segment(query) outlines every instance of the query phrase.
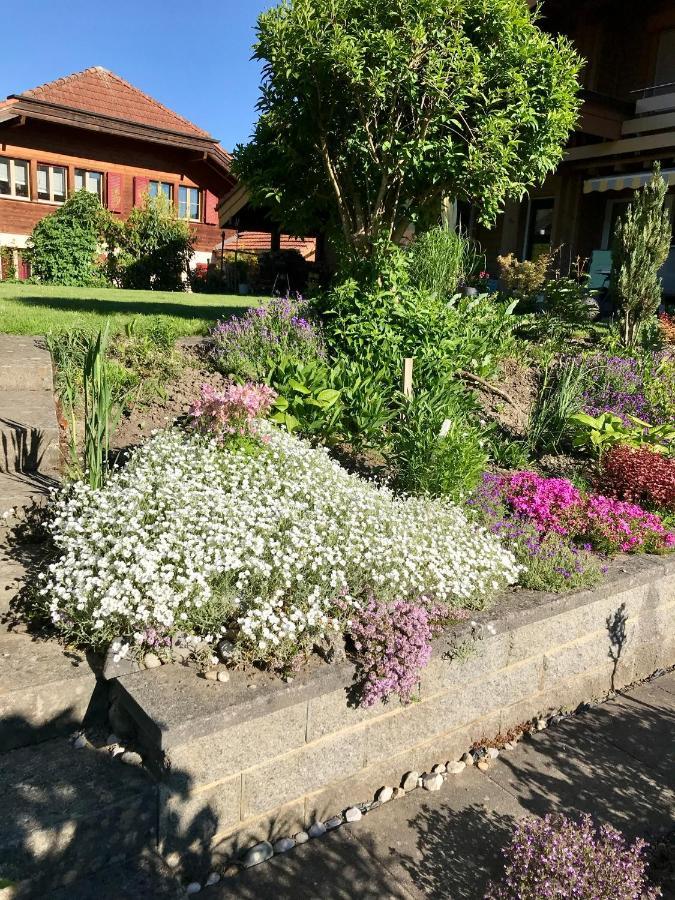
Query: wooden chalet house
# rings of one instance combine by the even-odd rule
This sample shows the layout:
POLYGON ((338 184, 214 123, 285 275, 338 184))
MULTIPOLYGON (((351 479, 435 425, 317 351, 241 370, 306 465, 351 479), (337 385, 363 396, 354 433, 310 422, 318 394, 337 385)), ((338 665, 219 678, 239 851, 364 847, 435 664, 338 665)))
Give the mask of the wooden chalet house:
POLYGON ((10 248, 19 277, 28 277, 28 269, 20 254, 35 224, 67 199, 72 192, 83 189, 95 193, 111 212, 124 218, 146 195, 165 194, 174 205, 179 216, 186 219, 194 229, 196 250, 192 264, 208 262, 221 239, 216 208, 219 198, 231 191, 236 183, 229 170, 230 157, 208 133, 106 69, 94 67, 0 100, 0 248, 10 248))

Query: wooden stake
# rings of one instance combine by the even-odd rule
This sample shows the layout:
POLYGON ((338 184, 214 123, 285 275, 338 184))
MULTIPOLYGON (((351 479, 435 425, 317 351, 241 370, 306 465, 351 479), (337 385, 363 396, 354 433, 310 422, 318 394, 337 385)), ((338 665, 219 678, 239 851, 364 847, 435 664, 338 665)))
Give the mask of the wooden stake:
POLYGON ((413 372, 414 358, 404 358, 403 379, 403 394, 406 399, 411 400, 413 396, 413 372))

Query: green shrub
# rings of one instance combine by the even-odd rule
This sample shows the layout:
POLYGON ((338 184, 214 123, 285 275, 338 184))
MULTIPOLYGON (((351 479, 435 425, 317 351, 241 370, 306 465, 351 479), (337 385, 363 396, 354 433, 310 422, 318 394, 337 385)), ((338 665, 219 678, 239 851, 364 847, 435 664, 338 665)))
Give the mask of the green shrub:
POLYGON ((340 427, 342 436, 356 451, 371 448, 382 448, 386 445, 389 427, 397 414, 393 401, 397 390, 397 385, 386 370, 373 371, 359 361, 341 358, 334 367, 334 384, 340 388, 343 407, 340 427))
POLYGON ((535 402, 531 411, 528 427, 528 447, 532 452, 547 453, 555 453, 560 449, 567 431, 570 416, 579 409, 587 373, 576 359, 567 359, 558 364, 549 363, 545 366, 535 402))
POLYGON ((634 416, 627 415, 628 425, 620 417, 608 412, 596 417, 580 412, 570 416, 569 421, 575 447, 586 448, 598 456, 615 446, 622 445, 633 447, 649 446, 653 450, 665 456, 675 455, 675 424, 667 423, 660 425, 653 425, 634 416))
POLYGON ((102 207, 97 196, 86 191, 77 191, 63 205, 36 224, 29 238, 26 256, 31 265, 32 277, 44 283, 71 286, 94 286, 106 282, 98 261, 104 245, 104 235, 111 227, 112 215, 102 207))
POLYGON ((428 291, 443 299, 449 299, 459 290, 460 286, 484 267, 484 256, 475 242, 455 231, 439 225, 417 236, 409 248, 411 281, 423 290, 428 291))
POLYGON ((284 426, 289 433, 297 432, 305 437, 329 441, 335 438, 338 432, 342 409, 340 391, 332 387, 331 372, 323 361, 303 363, 290 357, 279 362, 269 375, 268 383, 279 395, 273 406, 272 421, 284 426))

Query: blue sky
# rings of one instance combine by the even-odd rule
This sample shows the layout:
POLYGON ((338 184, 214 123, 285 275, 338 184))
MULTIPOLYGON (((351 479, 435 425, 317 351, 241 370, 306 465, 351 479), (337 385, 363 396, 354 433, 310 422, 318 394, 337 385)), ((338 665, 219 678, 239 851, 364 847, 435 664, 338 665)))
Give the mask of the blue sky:
POLYGON ((46 0, 20 0, 20 12, 0 53, 0 99, 96 64, 108 68, 215 135, 227 149, 247 140, 254 122, 259 76, 259 66, 250 60, 255 24, 259 12, 274 5, 274 0, 124 0, 64 0, 60 4, 46 0))

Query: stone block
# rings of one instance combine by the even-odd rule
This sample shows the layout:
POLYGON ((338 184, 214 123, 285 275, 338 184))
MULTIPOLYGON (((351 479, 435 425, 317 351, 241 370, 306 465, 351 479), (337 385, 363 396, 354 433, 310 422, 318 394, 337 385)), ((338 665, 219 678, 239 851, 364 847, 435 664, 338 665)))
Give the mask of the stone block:
POLYGON ((244 821, 234 828, 216 835, 210 849, 211 867, 217 869, 223 866, 226 861, 239 858, 252 846, 264 840, 273 843, 282 838, 292 836, 306 826, 304 799, 298 799, 277 808, 265 814, 244 821))
POLYGON ((247 818, 256 816, 352 774, 363 768, 365 753, 365 730, 356 730, 329 737, 243 773, 242 796, 242 817, 247 818))
POLYGON ((187 848, 192 849, 210 845, 215 835, 230 829, 240 822, 241 800, 241 776, 237 775, 218 783, 186 794, 161 784, 159 790, 159 840, 163 853, 187 848))
POLYGON ((481 678, 507 665, 510 645, 510 633, 504 632, 493 636, 488 636, 470 643, 472 650, 471 655, 466 659, 451 659, 446 653, 435 654, 426 668, 421 673, 420 695, 422 699, 451 689, 458 685, 481 678))
POLYGON ((397 698, 393 698, 387 701, 386 705, 380 704, 370 708, 365 708, 355 705, 349 698, 349 688, 342 688, 310 699, 308 703, 307 718, 307 741, 309 742, 368 721, 376 719, 402 707, 397 698))

